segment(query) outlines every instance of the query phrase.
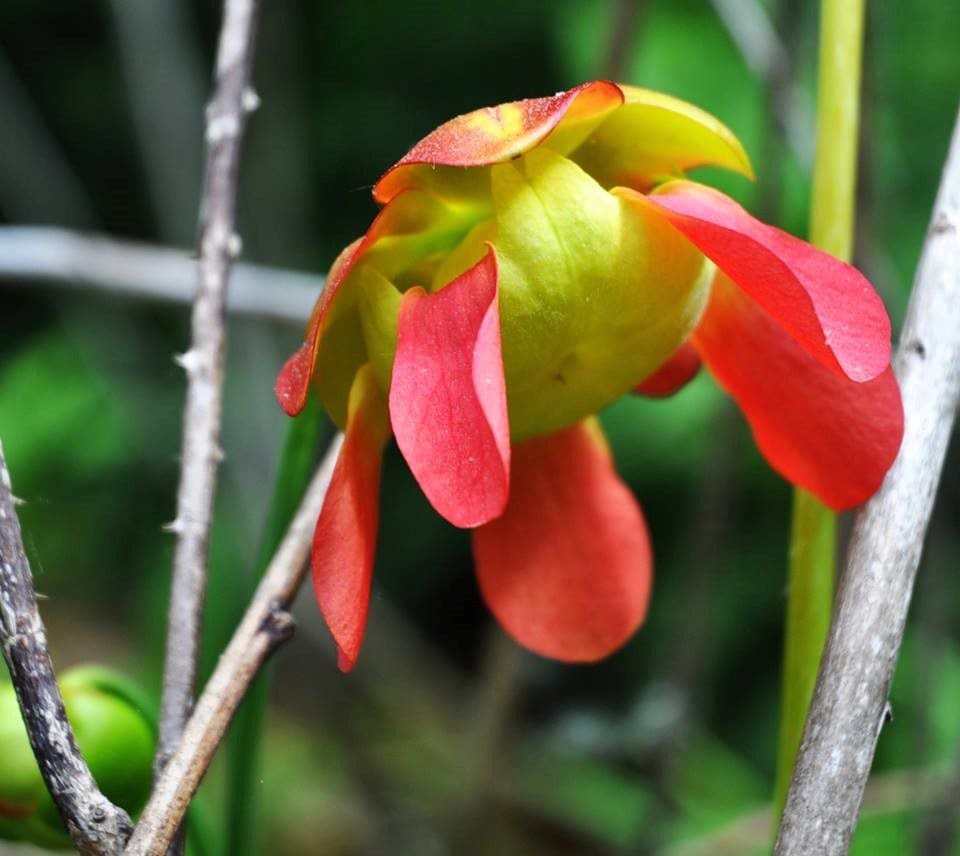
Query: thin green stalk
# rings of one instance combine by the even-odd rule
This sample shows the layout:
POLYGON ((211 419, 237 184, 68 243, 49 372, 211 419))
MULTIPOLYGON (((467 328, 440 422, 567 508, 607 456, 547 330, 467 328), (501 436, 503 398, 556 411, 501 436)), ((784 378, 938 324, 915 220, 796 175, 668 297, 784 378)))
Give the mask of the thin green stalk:
POLYGON ((188 821, 186 829, 187 843, 187 852, 192 856, 216 856, 215 842, 217 841, 216 830, 212 821, 209 800, 199 792, 192 801, 188 813, 188 821))
POLYGON ((816 155, 812 183, 810 237, 813 244, 843 260, 850 261, 852 254, 854 228, 862 48, 865 0, 822 0, 818 90, 816 155))
MULTIPOLYGON (((269 669, 264 669, 251 687, 232 723, 227 743, 228 783, 228 799, 223 853, 233 856, 243 856, 263 852, 257 845, 258 802, 256 785, 260 763, 261 741, 268 697, 269 669)), ((319 441, 327 426, 318 402, 311 398, 303 412, 288 424, 273 494, 256 561, 256 572, 250 594, 268 565, 300 502, 314 469, 319 441)))
MULTIPOLYGON (((843 260, 850 261, 853 242, 864 0, 822 0, 817 105, 817 142, 812 187, 810 236, 813 244, 843 260)), ((835 577, 836 515, 799 487, 795 492, 789 556, 789 589, 786 621, 782 703, 775 797, 778 818, 790 781, 829 626, 835 577)))
POLYGON ((789 590, 787 604, 786 627, 776 788, 775 792, 778 815, 785 798, 815 683, 821 655, 829 627, 834 591, 836 536, 836 516, 813 496, 799 488, 794 492, 789 561, 789 590))

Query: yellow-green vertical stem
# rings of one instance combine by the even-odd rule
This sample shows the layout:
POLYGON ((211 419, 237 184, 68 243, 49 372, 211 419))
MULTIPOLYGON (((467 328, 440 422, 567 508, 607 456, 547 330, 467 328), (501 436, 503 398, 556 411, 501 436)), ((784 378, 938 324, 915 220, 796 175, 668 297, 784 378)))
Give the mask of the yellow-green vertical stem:
MULTIPOLYGON (((812 243, 842 260, 850 261, 853 245, 862 45, 865 0, 821 0, 817 112, 817 142, 812 187, 810 236, 812 243)), ((799 487, 795 492, 791 530, 782 703, 775 798, 778 818, 788 787, 829 626, 835 577, 836 525, 835 514, 799 487)))
POLYGON ((794 493, 789 560, 789 585, 787 606, 776 789, 778 815, 785 798, 816 679, 820 659, 830 622, 835 574, 836 524, 835 515, 811 494, 797 488, 794 493))

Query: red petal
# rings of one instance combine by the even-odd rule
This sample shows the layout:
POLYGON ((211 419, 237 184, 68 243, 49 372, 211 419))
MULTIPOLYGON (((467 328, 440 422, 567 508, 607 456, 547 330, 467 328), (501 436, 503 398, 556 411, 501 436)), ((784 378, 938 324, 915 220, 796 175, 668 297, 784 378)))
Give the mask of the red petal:
POLYGON ((635 388, 635 393, 656 398, 668 397, 676 393, 694 379, 701 369, 701 359, 695 348, 688 342, 684 342, 664 364, 635 388))
POLYGON ((320 609, 337 646, 339 668, 348 672, 355 663, 362 643, 368 611, 378 523, 380 470, 383 448, 389 436, 386 401, 368 364, 359 371, 351 389, 349 415, 345 437, 314 534, 311 557, 313 585, 320 609))
POLYGON ((739 404, 752 428, 758 446, 773 468, 793 483, 811 491, 832 508, 842 510, 861 504, 877 490, 899 449, 903 431, 903 415, 899 389, 890 368, 872 380, 857 383, 817 362, 753 301, 723 275, 717 275, 708 309, 694 335, 694 342, 712 374, 739 404))
POLYGON ((664 210, 671 222, 819 361, 841 371, 852 380, 865 381, 884 373, 890 362, 890 321, 879 297, 862 273, 799 239, 754 219, 737 203, 713 189, 687 181, 673 181, 647 198, 664 210))
POLYGON ((526 441, 514 447, 510 502, 503 516, 473 532, 473 546, 479 583, 489 607, 502 625, 520 644, 544 656, 571 662, 588 662, 604 658, 625 643, 643 621, 650 593, 652 558, 645 521, 633 495, 615 473, 608 451, 586 422, 563 431, 526 441))
POLYGON ((283 410, 290 416, 296 416, 305 406, 319 347, 324 318, 334 297, 368 241, 367 236, 354 241, 341 252, 331 267, 323 290, 318 298, 307 326, 307 332, 304 344, 287 360, 277 378, 275 385, 275 395, 283 410))
POLYGON ((397 443, 420 486, 437 511, 456 526, 471 527, 484 523, 501 514, 508 497, 510 451, 497 296, 497 262, 492 247, 484 259, 435 294, 414 288, 404 294, 399 314, 397 350, 393 369, 389 401, 391 420, 397 443))
POLYGON ((378 181, 374 188, 374 199, 383 204, 408 186, 416 165, 472 167, 508 161, 541 143, 562 120, 576 122, 602 116, 623 103, 623 92, 615 84, 605 81, 594 81, 550 97, 521 100, 476 110, 448 121, 420 141, 378 181))

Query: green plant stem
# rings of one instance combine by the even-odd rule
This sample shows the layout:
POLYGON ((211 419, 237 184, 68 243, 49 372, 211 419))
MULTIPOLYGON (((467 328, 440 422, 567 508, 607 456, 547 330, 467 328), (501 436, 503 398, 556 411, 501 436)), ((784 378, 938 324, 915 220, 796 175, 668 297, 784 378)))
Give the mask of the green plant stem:
POLYGON ((187 844, 187 852, 192 856, 217 856, 215 846, 217 840, 216 829, 212 820, 209 800, 203 794, 197 794, 191 803, 188 813, 188 823, 186 828, 187 844))
POLYGON ((797 488, 794 493, 789 560, 789 587, 786 618, 786 640, 784 653, 779 744, 775 795, 778 814, 785 798, 815 683, 821 655, 829 627, 834 591, 836 536, 836 516, 811 494, 797 488))
MULTIPOLYGON (((842 260, 850 261, 853 244, 864 0, 822 0, 817 105, 817 141, 812 187, 810 236, 812 243, 842 260)), ((778 818, 785 799, 817 675, 832 610, 836 556, 836 514, 798 487, 794 495, 789 558, 789 588, 786 622, 782 701, 775 798, 778 818)))
POLYGON ((849 261, 852 256, 854 227, 862 47, 865 0, 822 0, 817 103, 817 129, 816 152, 812 182, 810 237, 813 244, 842 260, 849 261))
MULTIPOLYGON (((261 743, 268 698, 269 671, 266 667, 250 688, 232 723, 227 742, 228 784, 228 799, 223 853, 235 856, 263 852, 257 845, 258 801, 256 797, 261 743)), ((320 405, 311 397, 304 411, 288 424, 271 503, 257 556, 255 577, 247 594, 251 593, 267 567, 302 498, 313 471, 320 439, 327 427, 320 405)))

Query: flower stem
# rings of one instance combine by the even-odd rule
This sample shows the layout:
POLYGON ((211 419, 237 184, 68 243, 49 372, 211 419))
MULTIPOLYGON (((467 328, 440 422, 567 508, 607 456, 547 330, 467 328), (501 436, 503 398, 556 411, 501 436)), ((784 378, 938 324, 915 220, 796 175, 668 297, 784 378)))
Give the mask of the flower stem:
POLYGON ((778 815, 785 798, 815 683, 820 660, 829 627, 832 606, 835 572, 836 516, 813 496, 798 487, 794 492, 789 561, 789 588, 786 618, 786 639, 784 652, 779 741, 775 797, 778 815))
MULTIPOLYGON (((822 0, 817 103, 817 142, 812 187, 810 236, 813 244, 845 261, 850 261, 853 244, 864 0, 822 0)), ((806 491, 795 489, 789 555, 789 589, 786 622, 783 685, 775 798, 778 818, 784 802, 813 690, 828 629, 832 609, 836 556, 836 516, 806 491)))
POLYGON ((862 45, 865 0, 822 0, 818 91, 817 98, 817 129, 816 152, 812 183, 810 236, 813 244, 846 262, 851 259, 853 247, 862 45))
MULTIPOLYGON (((268 697, 269 672, 264 668, 236 713, 227 741, 228 775, 228 799, 223 853, 239 856, 261 852, 257 842, 257 813, 256 784, 260 762, 260 749, 268 697)), ((302 413, 288 424, 270 507, 258 550, 255 576, 251 584, 251 591, 259 581, 276 550, 299 505, 313 472, 320 439, 326 425, 320 405, 311 397, 302 413)), ((244 601, 248 600, 250 592, 246 592, 244 601)))

